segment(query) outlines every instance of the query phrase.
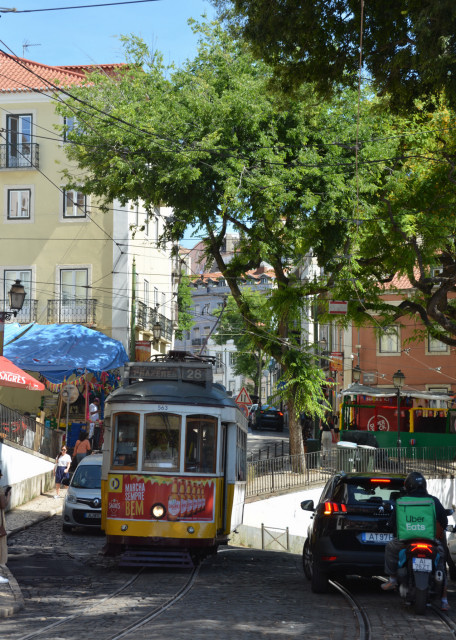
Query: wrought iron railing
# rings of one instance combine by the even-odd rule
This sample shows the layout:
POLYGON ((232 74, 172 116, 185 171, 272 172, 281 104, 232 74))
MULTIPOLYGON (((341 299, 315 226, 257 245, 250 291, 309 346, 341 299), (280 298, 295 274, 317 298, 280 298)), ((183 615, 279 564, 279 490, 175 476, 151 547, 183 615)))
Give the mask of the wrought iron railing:
POLYGON ((140 301, 136 301, 136 325, 147 331, 153 332, 153 327, 155 323, 159 322, 161 326, 161 337, 171 342, 173 334, 173 325, 172 321, 163 315, 158 313, 155 308, 147 307, 147 305, 140 301))
MULTIPOLYGON (((21 324, 32 322, 35 322, 37 319, 37 300, 26 299, 21 310, 17 312, 17 316, 12 316, 9 322, 17 322, 21 324)), ((0 300, 0 309, 4 310, 8 310, 9 306, 9 301, 0 300)))
POLYGON ((428 478, 442 478, 456 475, 456 446, 451 447, 429 447, 370 449, 372 448, 348 449, 334 448, 330 453, 324 454, 320 451, 299 455, 288 455, 248 463, 246 497, 250 497, 275 493, 292 489, 305 488, 325 483, 331 475, 339 471, 378 472, 395 472, 407 474, 411 471, 420 471, 428 478))
POLYGON ((6 144, 0 145, 0 169, 10 168, 14 169, 31 168, 39 169, 39 145, 35 143, 19 143, 15 144, 6 144))
POLYGON ((72 299, 67 301, 51 300, 48 301, 47 310, 47 324, 60 323, 68 323, 96 325, 96 310, 97 300, 91 299, 72 299))
POLYGON ((0 441, 7 440, 15 443, 46 456, 54 459, 57 455, 60 449, 63 436, 62 432, 46 427, 42 424, 37 422, 34 418, 26 416, 3 405, 0 405, 0 441))

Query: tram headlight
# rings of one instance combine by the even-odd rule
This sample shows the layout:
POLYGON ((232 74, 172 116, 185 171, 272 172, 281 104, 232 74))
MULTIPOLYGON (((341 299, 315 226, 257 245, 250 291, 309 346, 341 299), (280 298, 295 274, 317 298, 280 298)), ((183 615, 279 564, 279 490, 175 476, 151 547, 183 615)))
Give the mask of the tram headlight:
POLYGON ((163 519, 166 513, 166 509, 164 505, 161 503, 157 503, 152 506, 151 511, 152 516, 156 519, 163 519))
POLYGON ((126 530, 127 532, 128 526, 129 525, 123 524, 125 525, 121 525, 121 531, 125 532, 126 530))
POLYGON ((193 534, 195 531, 194 527, 193 526, 189 526, 188 528, 187 526, 187 531, 189 534, 193 534))

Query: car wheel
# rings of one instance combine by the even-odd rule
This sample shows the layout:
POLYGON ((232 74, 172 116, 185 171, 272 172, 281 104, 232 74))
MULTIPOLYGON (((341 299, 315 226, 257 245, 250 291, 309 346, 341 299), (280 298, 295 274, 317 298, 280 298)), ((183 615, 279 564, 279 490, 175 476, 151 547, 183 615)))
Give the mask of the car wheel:
POLYGON ((73 527, 70 525, 66 524, 62 524, 62 528, 63 532, 70 533, 73 531, 73 527))
POLYGON ((314 561, 312 564, 311 591, 314 593, 322 594, 327 592, 329 584, 328 574, 322 570, 314 561))
POLYGON ((313 560, 312 555, 310 548, 309 542, 307 539, 304 544, 303 551, 303 567, 304 573, 307 579, 311 581, 312 575, 312 564, 313 560))

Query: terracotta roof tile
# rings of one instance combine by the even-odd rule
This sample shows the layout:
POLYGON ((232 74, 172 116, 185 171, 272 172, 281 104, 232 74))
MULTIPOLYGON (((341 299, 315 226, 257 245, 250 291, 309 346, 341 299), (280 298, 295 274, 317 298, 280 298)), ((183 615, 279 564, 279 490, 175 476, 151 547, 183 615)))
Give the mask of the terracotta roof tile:
MULTIPOLYGON (((49 83, 63 87, 67 87, 73 85, 81 85, 86 77, 86 73, 97 68, 93 65, 83 66, 52 66, 46 65, 22 58, 14 56, 8 56, 0 52, 0 92, 7 93, 34 91, 48 91, 52 88, 49 83)), ((112 73, 114 67, 120 65, 100 65, 101 69, 106 68, 107 72, 112 73)))

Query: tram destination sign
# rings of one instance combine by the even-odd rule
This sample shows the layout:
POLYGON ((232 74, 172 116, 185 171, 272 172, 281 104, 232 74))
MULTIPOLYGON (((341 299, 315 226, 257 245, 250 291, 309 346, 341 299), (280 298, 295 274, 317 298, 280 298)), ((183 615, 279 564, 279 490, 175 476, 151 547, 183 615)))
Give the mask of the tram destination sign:
POLYGON ((212 367, 209 365, 204 365, 193 363, 145 363, 131 365, 128 376, 130 380, 181 380, 187 382, 204 383, 212 381, 212 367))

